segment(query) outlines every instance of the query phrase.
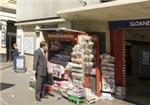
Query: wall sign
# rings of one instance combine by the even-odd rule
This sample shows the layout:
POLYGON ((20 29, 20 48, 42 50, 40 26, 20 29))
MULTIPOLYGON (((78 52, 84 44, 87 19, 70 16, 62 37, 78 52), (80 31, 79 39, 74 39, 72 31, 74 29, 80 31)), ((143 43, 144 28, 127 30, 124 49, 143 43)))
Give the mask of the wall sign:
POLYGON ((7 29, 6 25, 2 25, 1 30, 1 47, 6 48, 6 29, 7 29))
POLYGON ((110 29, 115 28, 150 28, 150 19, 141 19, 137 20, 131 20, 117 21, 113 21, 109 22, 109 27, 110 29))
POLYGON ((29 54, 34 54, 35 46, 35 37, 33 36, 24 36, 24 53, 29 54))

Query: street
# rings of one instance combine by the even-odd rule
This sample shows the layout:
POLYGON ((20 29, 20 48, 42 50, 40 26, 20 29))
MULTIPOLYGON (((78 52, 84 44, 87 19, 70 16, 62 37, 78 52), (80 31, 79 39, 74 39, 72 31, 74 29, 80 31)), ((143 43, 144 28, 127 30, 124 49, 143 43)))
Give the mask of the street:
MULTIPOLYGON (((62 98, 59 100, 57 100, 59 96, 55 94, 52 94, 55 96, 48 96, 48 99, 42 99, 42 102, 38 102, 36 101, 34 96, 35 94, 33 89, 29 88, 29 79, 32 74, 31 69, 29 72, 29 70, 25 73, 15 73, 12 69, 12 67, 7 68, 2 70, 0 70, 1 77, 0 82, 1 87, 0 94, 0 100, 1 104, 0 105, 56 105, 54 104, 61 105, 75 105, 71 102, 70 102, 66 99, 62 98)), ((125 102, 120 100, 114 99, 113 101, 101 100, 92 105, 133 105, 133 104, 125 102)))

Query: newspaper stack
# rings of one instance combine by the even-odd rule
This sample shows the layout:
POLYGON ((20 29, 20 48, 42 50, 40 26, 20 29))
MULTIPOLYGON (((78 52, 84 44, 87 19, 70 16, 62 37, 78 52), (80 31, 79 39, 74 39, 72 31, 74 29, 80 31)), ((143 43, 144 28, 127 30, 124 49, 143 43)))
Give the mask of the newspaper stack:
MULTIPOLYGON (((70 61, 66 67, 66 69, 71 70, 71 74, 73 83, 74 86, 81 89, 81 91, 84 87, 83 85, 85 73, 90 73, 93 68, 93 59, 94 57, 92 53, 94 43, 92 42, 92 38, 90 36, 86 35, 80 35, 78 38, 78 44, 75 45, 72 50, 72 54, 70 55, 72 55, 71 62, 70 61)), ((73 92, 69 92, 69 94, 75 93, 73 92)), ((79 92, 80 94, 80 91, 79 92)))
POLYGON ((117 98, 123 100, 126 98, 126 91, 125 87, 119 86, 117 86, 116 89, 116 93, 115 93, 117 98))
POLYGON ((99 97, 94 94, 91 90, 92 89, 86 88, 85 89, 85 94, 87 102, 91 104, 96 102, 99 98, 99 97))
POLYGON ((81 35, 78 37, 78 41, 79 43, 73 47, 72 51, 73 49, 73 51, 71 55, 72 55, 71 61, 73 62, 69 64, 73 67, 71 67, 73 82, 74 85, 78 87, 83 88, 83 78, 85 73, 90 73, 93 67, 93 62, 92 62, 94 57, 92 53, 92 51, 94 43, 92 42, 92 38, 90 36, 86 35, 81 35))
POLYGON ((104 54, 100 56, 101 60, 102 74, 102 90, 103 92, 107 92, 114 93, 115 91, 115 78, 114 63, 114 59, 115 61, 114 57, 113 57, 108 54, 104 54))

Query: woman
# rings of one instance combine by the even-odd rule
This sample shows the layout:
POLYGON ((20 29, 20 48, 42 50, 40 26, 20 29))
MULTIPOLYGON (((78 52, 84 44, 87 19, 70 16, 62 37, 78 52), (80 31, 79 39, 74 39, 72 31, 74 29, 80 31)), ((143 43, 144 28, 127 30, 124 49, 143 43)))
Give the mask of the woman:
POLYGON ((18 48, 17 49, 17 44, 15 42, 13 45, 14 48, 12 56, 14 68, 15 71, 16 68, 16 60, 19 55, 18 48))

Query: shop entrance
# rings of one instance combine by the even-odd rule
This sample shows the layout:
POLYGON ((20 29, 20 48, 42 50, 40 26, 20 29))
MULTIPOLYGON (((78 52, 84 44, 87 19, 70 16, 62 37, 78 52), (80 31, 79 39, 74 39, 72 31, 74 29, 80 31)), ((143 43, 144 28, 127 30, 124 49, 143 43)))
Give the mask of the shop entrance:
POLYGON ((12 21, 7 21, 7 31, 6 44, 6 48, 7 54, 6 52, 7 56, 7 61, 11 61, 12 60, 12 56, 13 44, 16 43, 16 26, 13 24, 16 22, 12 21))
POLYGON ((126 97, 122 98, 125 99, 136 104, 145 105, 150 105, 150 78, 150 29, 149 24, 145 24, 145 23, 149 23, 150 19, 136 19, 138 20, 133 20, 115 21, 109 22, 110 32, 111 46, 111 53, 115 58, 115 82, 116 86, 119 86, 123 88, 126 92, 119 91, 122 97, 124 93, 126 97), (141 24, 136 24, 139 23, 141 24))
POLYGON ((12 60, 12 56, 13 44, 16 43, 16 35, 8 35, 7 38, 7 46, 6 44, 7 48, 7 61, 11 61, 12 60))
POLYGON ((131 30, 127 30, 123 31, 123 32, 125 43, 126 53, 125 51, 126 71, 126 92, 127 100, 132 102, 135 103, 145 105, 149 105, 150 103, 150 89, 149 91, 150 85, 150 35, 149 37, 150 31, 146 29, 133 29, 131 30))

